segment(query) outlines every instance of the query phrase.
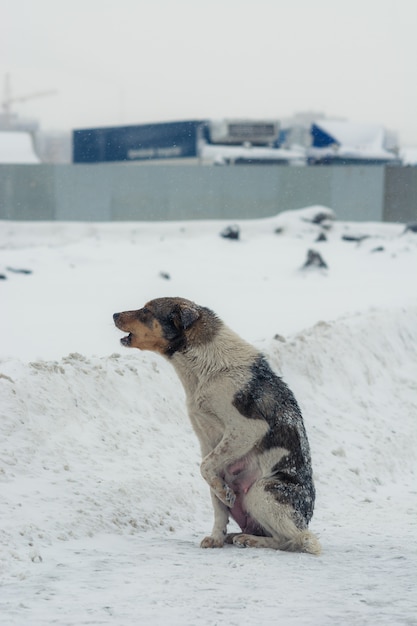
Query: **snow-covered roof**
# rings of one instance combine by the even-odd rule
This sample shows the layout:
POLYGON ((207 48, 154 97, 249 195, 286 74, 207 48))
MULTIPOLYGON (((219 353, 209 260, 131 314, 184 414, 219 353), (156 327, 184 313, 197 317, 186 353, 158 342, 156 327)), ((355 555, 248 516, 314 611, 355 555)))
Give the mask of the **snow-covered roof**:
POLYGON ((392 152, 388 151, 385 147, 386 132, 383 126, 374 124, 369 124, 335 120, 321 120, 312 124, 311 128, 312 142, 312 147, 309 151, 309 156, 318 156, 324 153, 346 159, 368 159, 374 161, 390 161, 399 158, 392 152))
POLYGON ((0 163, 5 164, 36 164, 41 162, 35 152, 31 135, 27 132, 19 131, 0 131, 0 163))
POLYGON ((314 123, 312 131, 314 140, 321 130, 321 145, 313 144, 317 147, 323 147, 324 135, 326 135, 332 143, 353 147, 360 149, 371 149, 376 150, 384 147, 385 129, 381 125, 358 123, 336 120, 321 120, 314 123))

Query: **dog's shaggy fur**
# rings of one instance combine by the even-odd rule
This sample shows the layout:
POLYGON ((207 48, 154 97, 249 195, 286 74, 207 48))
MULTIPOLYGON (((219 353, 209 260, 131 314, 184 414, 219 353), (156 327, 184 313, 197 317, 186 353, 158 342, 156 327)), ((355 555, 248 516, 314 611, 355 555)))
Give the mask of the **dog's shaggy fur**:
POLYGON ((200 543, 203 548, 221 547, 226 542, 240 546, 265 547, 318 554, 321 548, 318 540, 307 528, 313 513, 315 496, 309 446, 300 410, 292 393, 286 385, 272 370, 263 355, 228 328, 211 310, 181 298, 161 298, 148 302, 142 309, 113 314, 116 327, 129 334, 121 339, 122 345, 160 353, 172 363, 185 389, 189 416, 200 443, 202 455, 201 474, 210 486, 214 511, 213 532, 200 543), (229 515, 237 522, 243 532, 227 534, 229 515))

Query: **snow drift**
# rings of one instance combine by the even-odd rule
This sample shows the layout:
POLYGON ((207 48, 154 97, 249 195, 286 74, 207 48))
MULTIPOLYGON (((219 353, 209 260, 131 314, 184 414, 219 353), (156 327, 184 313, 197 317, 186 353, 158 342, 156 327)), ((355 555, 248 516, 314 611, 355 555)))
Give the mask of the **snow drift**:
POLYGON ((127 224, 0 223, 0 346, 0 575, 3 583, 0 598, 0 623, 35 626, 96 624, 210 626, 221 624, 308 626, 415 624, 416 417, 417 303, 413 288, 417 258, 417 237, 402 224, 342 223, 326 207, 312 207, 263 220, 240 221, 237 242, 219 236, 228 222, 137 223, 127 224), (324 551, 320 557, 263 550, 200 550, 199 543, 211 528, 212 514, 208 488, 199 474, 199 446, 186 415, 183 391, 170 364, 154 354, 122 349, 111 313, 141 306, 148 300, 161 295, 182 295, 212 308, 237 332, 260 348, 291 387, 303 412, 312 452, 318 501, 310 528, 319 535, 324 551), (301 269, 310 248, 321 253, 328 267, 301 269))
MULTIPOLYGON (((99 532, 170 534, 180 530, 208 532, 212 519, 207 489, 199 473, 199 446, 186 417, 183 392, 169 363, 150 353, 137 353, 90 359, 75 353, 55 362, 38 361, 27 364, 12 360, 1 362, 0 381, 3 399, 1 417, 1 481, 9 522, 3 526, 8 548, 1 558, 6 571, 16 572, 47 543, 91 536, 99 532)), ((379 501, 379 488, 395 482, 400 490, 411 486, 416 450, 414 368, 417 356, 417 311, 377 311, 331 323, 321 323, 286 340, 273 340, 262 348, 279 374, 291 385, 302 408, 311 442, 318 494, 315 526, 326 549, 326 532, 321 526, 324 519, 346 524, 346 517, 334 503, 343 495, 345 511, 379 501)))

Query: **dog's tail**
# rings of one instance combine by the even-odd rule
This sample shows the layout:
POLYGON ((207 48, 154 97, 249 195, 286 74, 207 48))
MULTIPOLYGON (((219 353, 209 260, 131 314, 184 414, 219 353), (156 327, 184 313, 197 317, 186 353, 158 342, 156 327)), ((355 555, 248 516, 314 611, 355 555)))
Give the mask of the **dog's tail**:
POLYGON ((300 531, 294 536, 289 539, 284 540, 279 547, 279 549, 286 551, 311 553, 309 554, 318 555, 321 553, 321 545, 317 537, 313 533, 308 530, 300 531))

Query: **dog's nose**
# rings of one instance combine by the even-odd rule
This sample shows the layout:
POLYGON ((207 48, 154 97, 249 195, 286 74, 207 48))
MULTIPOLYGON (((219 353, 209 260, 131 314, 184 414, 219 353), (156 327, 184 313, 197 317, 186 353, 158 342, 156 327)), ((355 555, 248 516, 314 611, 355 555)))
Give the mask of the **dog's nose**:
POLYGON ((120 315, 120 313, 115 313, 114 312, 113 317, 114 322, 118 322, 117 321, 120 315))

